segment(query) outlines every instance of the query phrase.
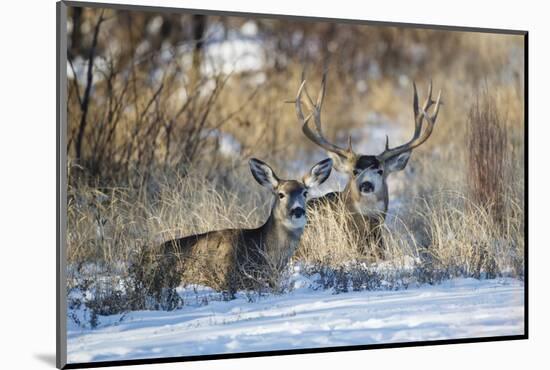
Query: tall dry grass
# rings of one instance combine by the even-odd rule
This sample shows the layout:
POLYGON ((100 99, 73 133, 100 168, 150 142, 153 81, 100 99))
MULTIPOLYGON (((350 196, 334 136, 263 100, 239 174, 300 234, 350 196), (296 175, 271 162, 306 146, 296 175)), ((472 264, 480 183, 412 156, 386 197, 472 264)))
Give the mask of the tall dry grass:
POLYGON ((175 173, 148 180, 155 184, 138 188, 94 187, 83 184, 69 187, 68 198, 68 245, 67 256, 69 264, 84 263, 98 263, 108 265, 114 265, 131 260, 131 253, 143 246, 151 247, 159 244, 163 241, 191 234, 226 228, 249 227, 258 226, 261 219, 267 217, 269 197, 254 181, 246 168, 235 168, 229 180, 226 175, 213 178, 208 178, 208 173, 199 169, 190 170, 185 177, 175 173), (228 187, 228 181, 234 184, 228 187), (250 181, 240 180, 250 178, 250 181))

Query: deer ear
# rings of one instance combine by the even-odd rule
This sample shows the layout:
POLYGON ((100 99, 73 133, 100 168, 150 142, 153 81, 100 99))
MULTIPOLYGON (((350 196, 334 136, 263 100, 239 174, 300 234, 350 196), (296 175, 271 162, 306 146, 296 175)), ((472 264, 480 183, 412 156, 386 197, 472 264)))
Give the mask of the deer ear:
POLYGON ((318 186, 327 180, 332 170, 333 160, 328 158, 321 161, 315 165, 311 168, 310 173, 304 176, 303 181, 304 185, 309 188, 318 186))
POLYGON ((335 153, 331 152, 327 152, 328 156, 332 159, 333 163, 333 167, 339 172, 344 173, 351 173, 353 170, 354 163, 353 165, 348 159, 341 156, 335 153))
POLYGON ((409 160, 412 153, 411 149, 409 151, 399 154, 390 158, 386 160, 385 165, 386 171, 389 173, 398 171, 403 170, 406 166, 409 160))
POLYGON ((267 188, 272 189, 276 188, 279 184, 279 180, 269 165, 257 159, 253 158, 249 160, 249 165, 253 176, 258 183, 263 186, 267 188))

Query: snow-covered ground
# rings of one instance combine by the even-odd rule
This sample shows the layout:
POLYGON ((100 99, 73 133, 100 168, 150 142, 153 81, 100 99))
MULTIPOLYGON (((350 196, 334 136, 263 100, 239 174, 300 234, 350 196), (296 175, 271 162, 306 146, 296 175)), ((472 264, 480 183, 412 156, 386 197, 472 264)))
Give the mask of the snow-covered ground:
POLYGON ((286 294, 265 296, 250 303, 243 294, 233 301, 212 301, 206 305, 195 304, 172 312, 158 311, 143 311, 128 313, 122 321, 120 314, 102 318, 100 327, 93 329, 82 329, 69 320, 68 343, 68 362, 84 362, 244 352, 381 343, 387 343, 524 334, 524 287, 521 281, 510 279, 485 280, 465 279, 454 279, 435 286, 423 286, 397 291, 368 291, 334 294, 329 290, 316 290, 305 286, 286 294))

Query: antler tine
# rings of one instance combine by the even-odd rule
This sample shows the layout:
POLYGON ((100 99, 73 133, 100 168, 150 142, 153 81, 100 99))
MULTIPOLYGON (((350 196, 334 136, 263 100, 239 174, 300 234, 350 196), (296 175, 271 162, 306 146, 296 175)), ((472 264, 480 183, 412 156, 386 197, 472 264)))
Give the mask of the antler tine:
POLYGON ((324 101, 325 94, 326 90, 327 72, 326 69, 323 73, 320 90, 317 100, 317 101, 316 105, 319 107, 319 111, 324 101))
MULTIPOLYGON (((437 99, 436 99, 434 112, 432 117, 430 118, 433 120, 433 124, 431 125, 435 124, 436 119, 439 112, 440 106, 440 105, 444 103, 441 100, 441 90, 439 90, 437 99)), ((427 110, 426 111, 427 113, 427 110)))
POLYGON ((413 100, 413 108, 415 120, 419 115, 418 100, 418 97, 416 85, 414 81, 413 82, 413 93, 414 91, 413 100))
POLYGON ((323 75, 320 90, 317 97, 315 105, 311 98, 307 93, 307 88, 306 90, 306 94, 310 103, 314 107, 311 107, 312 112, 315 124, 317 128, 318 133, 322 136, 321 120, 321 113, 322 105, 324 100, 326 81, 326 71, 323 75))
POLYGON ((428 123, 427 128, 423 135, 418 139, 418 143, 415 146, 421 145, 431 134, 435 125, 441 102, 441 91, 439 91, 437 99, 435 103, 435 107, 433 115, 431 117, 429 114, 426 110, 423 110, 422 113, 423 117, 426 118, 426 119, 428 123))
POLYGON ((386 135, 386 143, 384 151, 380 155, 376 156, 381 160, 386 160, 389 158, 411 150, 422 144, 428 139, 432 132, 435 124, 441 103, 441 91, 439 91, 436 103, 432 99, 432 83, 430 82, 428 90, 428 95, 421 110, 419 110, 418 103, 418 97, 416 85, 413 81, 413 108, 415 115, 415 128, 413 137, 409 142, 394 148, 390 149, 388 143, 388 138, 386 135), (431 116, 427 113, 429 109, 434 103, 436 104, 433 115, 431 116), (423 120, 425 117, 428 123, 426 129, 422 134, 423 120))
POLYGON ((313 114, 313 105, 305 87, 307 80, 303 79, 299 89, 297 95, 295 102, 297 117, 302 123, 302 130, 306 137, 318 145, 325 147, 322 141, 322 137, 317 130, 317 133, 312 132, 308 124, 310 119, 313 114), (305 117, 302 108, 302 95, 303 91, 306 91, 306 104, 311 111, 307 117, 305 117))
POLYGON ((432 99, 432 81, 430 80, 427 97, 424 104, 423 109, 423 110, 427 112, 430 106, 434 103, 432 99))
MULTIPOLYGON (((419 112, 418 101, 418 97, 416 85, 413 80, 414 99, 413 97, 413 106, 415 121, 415 135, 419 134, 421 130, 424 117, 424 115, 419 112)), ((422 110, 427 112, 431 106, 434 102, 432 99, 432 81, 430 80, 427 97, 423 105, 422 110)))
MULTIPOLYGON (((422 126, 423 115, 419 113, 419 108, 418 104, 419 102, 416 85, 413 81, 413 88, 414 92, 413 103, 414 118, 415 122, 414 137, 418 136, 420 134, 422 126)), ((426 101, 423 107, 424 111, 426 107, 426 101)), ((388 144, 388 141, 385 143, 388 144)), ((385 146, 388 147, 388 145, 385 146)), ((430 90, 431 92, 431 87, 430 90)))
MULTIPOLYGON (((434 102, 432 99, 432 82, 430 79, 430 84, 429 82, 427 97, 423 105, 422 110, 424 112, 428 112, 429 109, 434 102)), ((424 114, 419 114, 418 110, 418 106, 417 105, 417 109, 415 112, 415 136, 417 136, 420 132, 422 128, 424 116, 424 114)))
POLYGON ((296 107, 297 117, 302 123, 302 130, 306 137, 316 144, 328 151, 338 154, 344 157, 349 157, 352 149, 345 150, 333 144, 326 140, 322 132, 321 121, 321 109, 325 94, 326 78, 326 74, 324 74, 319 94, 317 98, 317 103, 314 103, 305 86, 306 82, 304 79, 298 91, 295 103, 296 107), (305 91, 306 96, 305 103, 310 111, 309 115, 305 118, 302 108, 302 93, 305 91), (309 124, 309 119, 313 116, 315 124, 315 133, 311 128, 309 124))
POLYGON ((304 116, 303 111, 301 105, 301 95, 306 83, 306 80, 302 80, 302 82, 298 91, 297 96, 295 102, 296 111, 298 119, 302 122, 305 127, 311 117, 311 112, 307 117, 307 118, 304 116))

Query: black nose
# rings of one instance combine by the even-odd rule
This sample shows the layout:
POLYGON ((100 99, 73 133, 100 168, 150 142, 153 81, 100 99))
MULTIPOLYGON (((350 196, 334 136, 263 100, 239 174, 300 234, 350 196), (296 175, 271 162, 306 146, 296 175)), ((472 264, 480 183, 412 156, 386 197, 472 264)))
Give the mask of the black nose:
POLYGON ((360 191, 365 193, 369 193, 374 191, 374 186, 371 182, 367 181, 365 182, 363 182, 360 186, 360 191))
POLYGON ((294 217, 299 218, 305 215, 305 211, 304 208, 298 207, 296 207, 290 211, 290 215, 294 217))

